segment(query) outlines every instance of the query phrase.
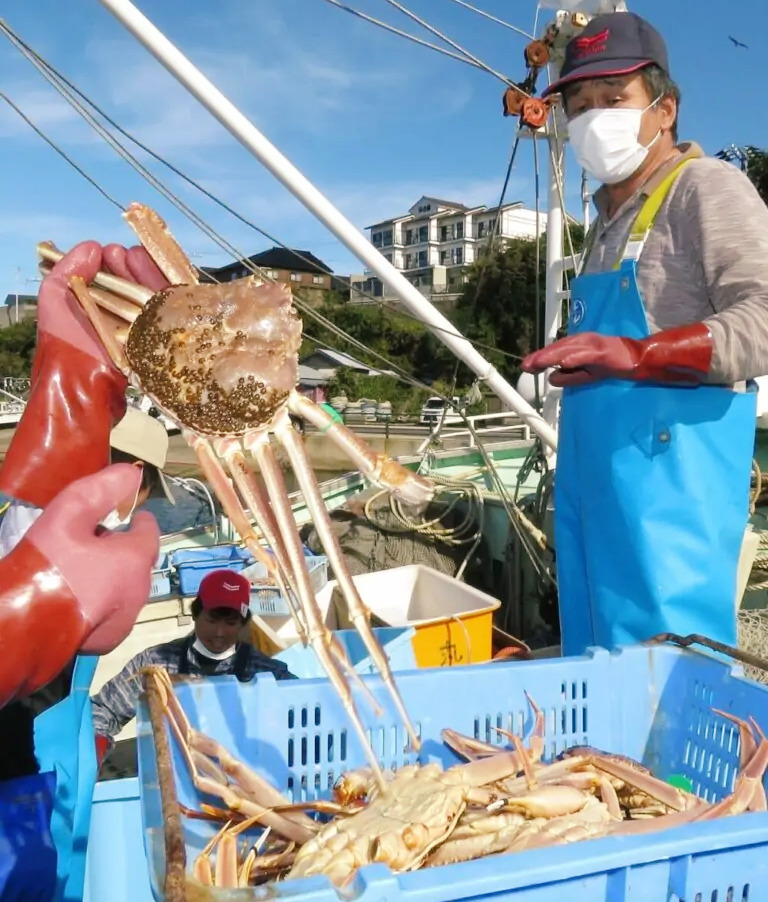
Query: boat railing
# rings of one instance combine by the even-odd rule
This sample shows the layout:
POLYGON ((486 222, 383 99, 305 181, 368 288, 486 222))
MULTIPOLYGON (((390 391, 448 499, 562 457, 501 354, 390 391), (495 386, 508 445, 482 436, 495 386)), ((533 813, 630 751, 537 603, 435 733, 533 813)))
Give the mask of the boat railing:
POLYGON ((24 411, 26 405, 23 400, 10 400, 3 398, 0 401, 0 425, 8 425, 18 423, 24 411))
POLYGON ((22 377, 0 377, 0 426, 19 422, 26 405, 26 396, 30 386, 30 380, 22 377))
POLYGON ((516 439, 522 441, 531 440, 531 429, 514 414, 508 411, 503 411, 497 413, 481 414, 465 417, 450 415, 445 416, 442 423, 438 420, 429 434, 420 444, 417 449, 417 453, 421 454, 427 449, 442 427, 454 427, 458 425, 467 425, 464 429, 451 428, 449 435, 452 442, 458 439, 466 439, 464 446, 470 448, 476 448, 478 444, 478 438, 483 439, 493 435, 503 435, 505 440, 516 439))

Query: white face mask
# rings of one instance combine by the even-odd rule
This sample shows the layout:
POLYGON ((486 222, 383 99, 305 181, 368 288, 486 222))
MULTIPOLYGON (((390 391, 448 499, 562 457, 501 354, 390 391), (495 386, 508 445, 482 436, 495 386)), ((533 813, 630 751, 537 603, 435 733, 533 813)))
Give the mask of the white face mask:
POLYGON ((114 531, 120 528, 127 527, 130 523, 133 514, 132 510, 125 518, 121 518, 116 508, 108 513, 106 517, 101 520, 99 525, 109 531, 114 531))
POLYGON ((236 645, 234 645, 229 649, 220 653, 215 653, 206 648, 199 639, 196 637, 193 643, 193 649, 203 656, 216 661, 226 660, 234 655, 236 651, 236 645))
POLYGON ((140 482, 131 508, 125 518, 121 518, 117 509, 112 509, 98 524, 108 531, 113 531, 127 527, 130 523, 136 508, 139 494, 141 490, 141 482, 140 482))
POLYGON ((658 98, 645 109, 626 108, 594 109, 581 114, 568 122, 569 138, 581 167, 596 179, 606 184, 616 184, 628 179, 637 171, 645 160, 650 149, 662 134, 660 130, 648 146, 641 145, 638 140, 643 114, 658 102, 658 98))

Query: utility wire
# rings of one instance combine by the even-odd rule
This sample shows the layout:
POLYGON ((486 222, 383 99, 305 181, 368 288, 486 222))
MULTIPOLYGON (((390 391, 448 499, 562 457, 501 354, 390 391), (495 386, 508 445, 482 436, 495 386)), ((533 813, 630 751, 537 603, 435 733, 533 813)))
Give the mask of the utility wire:
POLYGON ((452 0, 456 3, 504 27, 509 29, 530 40, 535 40, 534 35, 529 33, 522 29, 494 16, 489 13, 470 4, 462 0, 452 0))
MULTIPOLYGON (((298 259, 314 267, 313 262, 250 220, 244 217, 234 209, 126 130, 93 101, 13 32, 0 19, 0 32, 4 33, 24 54, 70 105, 73 105, 67 95, 42 71, 41 67, 85 102, 114 129, 154 159, 238 220, 276 245, 290 251, 298 259)), ((424 325, 421 319, 409 311, 359 289, 354 289, 355 293, 380 307, 424 325)), ((522 360, 521 356, 510 353, 486 344, 468 339, 478 349, 492 351, 514 360, 522 360)), ((73 162, 74 168, 102 193, 107 192, 73 162)), ((437 331, 454 334, 454 330, 442 327, 433 327, 437 331)), ((36 126, 35 129, 48 143, 52 143, 36 126)), ((124 208, 115 201, 117 207, 124 208)), ((245 258, 241 258, 241 262, 245 263, 245 258)))
POLYGON ((342 10, 382 28, 398 36, 435 51, 486 72, 486 67, 462 54, 455 53, 437 45, 424 40, 364 13, 337 0, 324 0, 328 3, 342 10))
POLYGON ((89 175, 70 157, 29 118, 5 93, 0 92, 0 98, 5 101, 40 138, 44 141, 60 156, 110 202, 122 212, 125 208, 116 200, 94 179, 89 175))
MULTIPOLYGON (((20 47, 21 41, 15 39, 15 35, 0 19, 0 29, 58 92, 91 126, 113 149, 154 187, 217 244, 240 260, 246 268, 258 275, 262 272, 238 249, 225 239, 174 194, 148 170, 87 111, 66 89, 63 82, 58 81, 52 67, 33 51, 25 52, 26 47, 20 47)), ((536 557, 536 552, 517 514, 517 510, 496 470, 494 462, 479 442, 475 429, 466 417, 462 416, 478 447, 507 514, 535 568, 541 573, 542 566, 536 557)), ((404 381, 438 395, 449 405, 450 400, 419 380, 395 363, 346 333, 310 306, 297 297, 295 301, 297 308, 317 321, 343 340, 364 352, 379 359, 404 381)), ((100 189, 93 179, 87 177, 89 183, 100 189)), ((88 103, 95 107, 81 92, 77 92, 88 103)), ((77 172, 85 176, 85 172, 75 165, 77 172)), ((318 341, 311 336, 306 335, 309 340, 318 341)), ((121 210, 123 205, 114 202, 121 210)))
POLYGON ((416 22, 424 28, 464 55, 469 59, 489 73, 493 75, 505 84, 511 87, 518 87, 511 80, 501 73, 494 69, 431 25, 396 0, 385 0, 385 1, 416 22))

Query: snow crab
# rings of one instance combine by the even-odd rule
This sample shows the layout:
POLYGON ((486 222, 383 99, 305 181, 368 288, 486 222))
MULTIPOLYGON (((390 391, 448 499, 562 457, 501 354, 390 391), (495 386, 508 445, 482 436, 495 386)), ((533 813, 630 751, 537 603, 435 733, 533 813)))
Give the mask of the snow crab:
MULTIPOLYGON (((442 730, 442 740, 464 763, 444 765, 434 760, 406 764, 386 774, 382 789, 371 766, 343 771, 333 788, 333 798, 292 802, 214 739, 193 729, 165 669, 153 667, 143 672, 158 754, 173 781, 173 767, 165 741, 167 722, 199 794, 216 796, 227 808, 215 808, 200 799, 200 810, 182 809, 184 816, 224 823, 195 860, 190 877, 199 885, 231 888, 323 875, 345 892, 361 868, 378 861, 399 873, 601 837, 641 834, 766 808, 763 780, 768 764, 768 741, 757 723, 712 709, 737 724, 741 738, 739 767, 731 793, 715 804, 654 776, 648 768, 628 757, 587 746, 570 747, 548 764, 542 760, 546 729, 542 711, 528 698, 535 715, 534 729, 526 739, 504 731, 513 748, 488 744, 450 729, 442 730), (252 828, 260 831, 257 839, 243 835, 252 828)), ((178 804, 173 789, 164 798, 171 819, 178 804)))
MULTIPOLYGON (((291 424, 289 414, 301 416, 340 446, 368 480, 395 493, 402 501, 420 507, 432 500, 433 483, 370 448, 348 429, 296 390, 302 329, 289 287, 251 277, 224 284, 201 284, 196 271, 157 213, 142 205, 133 203, 123 215, 171 286, 158 292, 107 273, 99 273, 91 286, 73 276, 70 286, 115 365, 173 421, 193 448, 203 472, 246 547, 266 566, 291 604, 301 640, 313 648, 340 697, 380 784, 384 779, 349 688, 347 676, 363 687, 341 646, 326 627, 315 598, 282 473, 269 438, 272 434, 287 454, 354 622, 402 719, 414 749, 419 749, 419 738, 398 691, 386 657, 370 627, 370 617, 347 568, 302 441, 291 424), (264 483, 263 489, 246 457, 248 452, 257 463, 264 483), (273 553, 268 555, 248 515, 273 553)), ((61 253, 48 242, 37 246, 44 266, 60 259, 61 253)))

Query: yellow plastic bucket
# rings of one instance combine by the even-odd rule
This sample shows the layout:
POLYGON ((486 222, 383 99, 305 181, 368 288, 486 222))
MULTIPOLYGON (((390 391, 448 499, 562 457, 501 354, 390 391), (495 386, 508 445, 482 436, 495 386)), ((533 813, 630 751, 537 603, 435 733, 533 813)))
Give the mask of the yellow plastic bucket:
POLYGON ((417 664, 421 668, 455 666, 462 666, 490 661, 492 654, 492 637, 493 613, 499 606, 498 600, 494 606, 486 609, 467 613, 450 619, 443 619, 414 625, 415 633, 411 640, 417 664))
MULTIPOLYGON (((445 574, 422 565, 413 565, 354 576, 354 581, 363 600, 371 612, 374 626, 410 627, 416 630, 412 642, 417 665, 423 667, 461 666, 489 661, 492 656, 493 613, 501 606, 498 600, 445 574)), ((344 618, 344 612, 336 609, 334 626, 348 629, 352 624, 344 618)), ((324 592, 332 592, 336 583, 329 583, 324 592)))

